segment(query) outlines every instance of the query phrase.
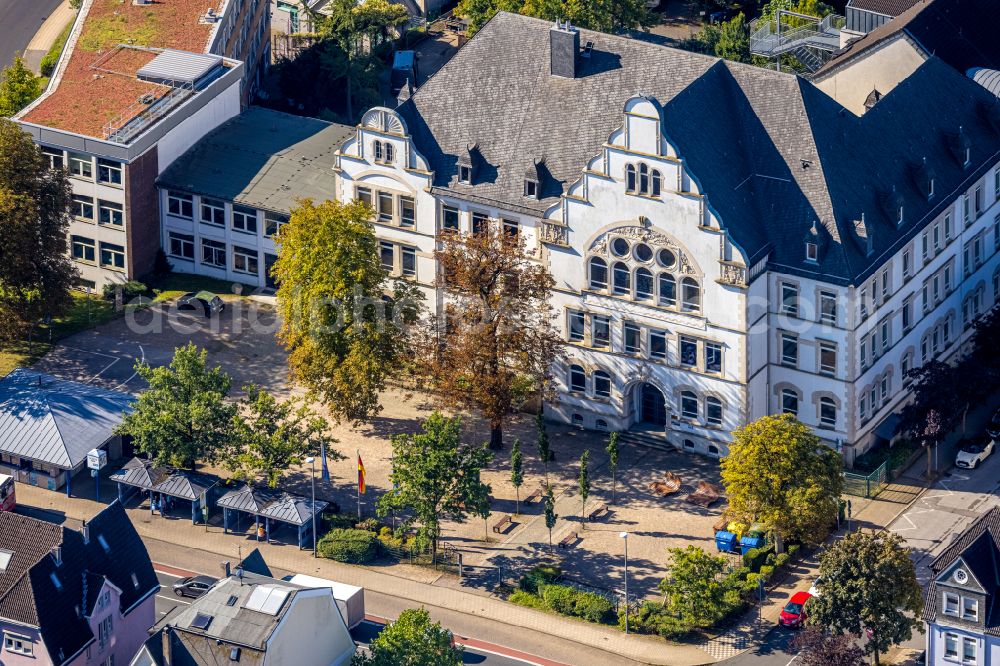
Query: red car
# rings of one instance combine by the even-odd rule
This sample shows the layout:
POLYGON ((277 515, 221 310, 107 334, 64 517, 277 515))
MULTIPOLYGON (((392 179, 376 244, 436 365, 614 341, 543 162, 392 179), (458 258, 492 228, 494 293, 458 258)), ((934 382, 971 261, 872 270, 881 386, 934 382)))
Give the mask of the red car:
POLYGON ((792 595, 779 616, 778 622, 779 626, 793 627, 794 628, 801 627, 803 622, 807 616, 805 605, 812 595, 804 591, 799 591, 792 595))

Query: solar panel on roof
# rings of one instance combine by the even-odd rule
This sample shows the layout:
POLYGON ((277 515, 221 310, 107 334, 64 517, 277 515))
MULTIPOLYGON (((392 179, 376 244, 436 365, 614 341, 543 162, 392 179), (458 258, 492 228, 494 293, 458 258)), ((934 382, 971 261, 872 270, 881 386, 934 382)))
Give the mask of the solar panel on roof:
POLYGON ((277 615, 288 596, 290 592, 290 588, 273 585, 259 585, 252 591, 243 608, 256 611, 270 615, 277 615))
POLYGON ((213 620, 212 616, 198 612, 192 621, 190 627, 205 631, 213 620))

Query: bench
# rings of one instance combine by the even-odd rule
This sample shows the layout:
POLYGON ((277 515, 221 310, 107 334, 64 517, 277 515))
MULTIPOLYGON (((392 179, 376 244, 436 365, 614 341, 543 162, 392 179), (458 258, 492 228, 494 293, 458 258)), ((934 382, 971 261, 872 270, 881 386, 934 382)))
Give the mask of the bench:
POLYGON ((688 495, 685 499, 689 503, 706 508, 720 499, 720 492, 711 484, 705 481, 701 481, 694 492, 688 495))
POLYGON ((541 499, 544 494, 542 489, 538 488, 533 492, 525 498, 524 503, 529 504, 537 499, 541 499))
POLYGON ((672 487, 666 483, 657 481, 652 483, 651 483, 649 487, 651 491, 660 496, 667 496, 675 492, 677 492, 678 488, 672 487))
POLYGON ((506 515, 493 525, 492 529, 494 533, 501 533, 508 525, 512 525, 512 519, 511 515, 506 515))
POLYGON ((591 522, 595 521, 598 517, 605 513, 609 513, 609 505, 605 503, 600 505, 588 514, 588 520, 591 522))
POLYGON ((574 531, 568 534, 559 541, 558 546, 560 548, 566 548, 572 544, 578 539, 578 533, 574 531))

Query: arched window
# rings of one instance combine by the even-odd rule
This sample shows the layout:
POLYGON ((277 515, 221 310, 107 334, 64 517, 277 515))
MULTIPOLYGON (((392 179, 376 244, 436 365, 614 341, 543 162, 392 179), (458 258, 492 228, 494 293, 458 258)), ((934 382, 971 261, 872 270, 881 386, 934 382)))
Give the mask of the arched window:
POLYGON ((607 264, 603 259, 596 257, 591 257, 589 264, 590 277, 589 281, 591 289, 600 290, 606 289, 608 285, 608 275, 607 264))
POLYGON ((385 160, 386 163, 393 163, 394 159, 394 146, 390 143, 386 142, 384 146, 385 160))
POLYGON ((625 168, 626 187, 626 191, 630 193, 634 193, 636 189, 636 171, 634 165, 628 163, 625 168))
POLYGON ((682 309, 687 312, 699 312, 701 299, 700 288, 696 280, 690 277, 685 277, 682 281, 682 309))
POLYGON ((636 297, 640 299, 651 299, 653 296, 653 275, 649 270, 640 267, 636 270, 635 279, 635 285, 636 297))
POLYGON ((647 164, 641 163, 639 167, 639 194, 648 194, 649 190, 649 176, 647 164))
POLYGON ((595 396, 605 398, 609 398, 611 395, 611 376, 606 372, 602 370, 598 370, 593 373, 594 391, 595 396))
POLYGON ((374 161, 382 161, 384 154, 383 149, 383 145, 381 141, 376 140, 373 143, 374 161))
POLYGON ((659 197, 661 193, 662 185, 662 178, 661 173, 657 170, 653 170, 651 173, 651 181, 652 189, 651 194, 655 197, 659 197))
POLYGON ((570 389, 573 391, 586 392, 586 375, 584 369, 578 365, 574 364, 570 366, 569 373, 569 379, 570 389))
POLYGON ((698 419, 698 400, 696 394, 691 391, 682 391, 680 395, 680 405, 682 417, 688 419, 698 419))
POLYGON ((786 388, 781 391, 781 403, 782 413, 790 414, 794 416, 798 416, 799 404, 798 394, 794 390, 786 388))
POLYGON ((613 269, 613 293, 620 295, 628 295, 630 292, 630 272, 628 266, 623 263, 619 262, 614 264, 613 269))
POLYGON ((673 275, 666 273, 660 273, 659 278, 659 304, 670 307, 676 307, 677 301, 676 284, 676 280, 673 275))
POLYGON ((713 444, 708 445, 708 453, 711 455, 719 455, 719 450, 717 446, 713 444))
POLYGON ((822 427, 834 428, 836 424, 837 415, 835 401, 829 397, 822 397, 819 401, 819 422, 822 427))
POLYGON ((689 449, 694 450, 695 448, 695 442, 689 439, 684 439, 683 442, 683 446, 685 449, 689 449))
POLYGON ((582 415, 577 413, 573 413, 571 417, 572 423, 575 426, 579 427, 583 427, 584 420, 582 415))
POLYGON ((722 402, 719 398, 712 396, 706 397, 706 422, 710 425, 721 426, 723 419, 723 407, 722 402))
POLYGON ((604 419, 597 419, 595 422, 595 429, 605 431, 608 429, 608 422, 604 419))

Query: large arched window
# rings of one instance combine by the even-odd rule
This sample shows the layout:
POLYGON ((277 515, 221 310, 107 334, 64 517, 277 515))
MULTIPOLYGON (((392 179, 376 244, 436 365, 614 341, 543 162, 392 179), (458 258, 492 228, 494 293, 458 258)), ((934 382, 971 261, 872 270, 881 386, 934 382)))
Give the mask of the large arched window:
POLYGON ((660 273, 659 278, 659 304, 670 307, 676 307, 677 301, 676 284, 676 280, 674 276, 668 273, 660 273))
POLYGON ((680 406, 681 416, 686 419, 698 419, 698 400, 696 394, 691 391, 682 391, 680 395, 680 406))
POLYGON ((636 270, 635 277, 635 286, 636 298, 641 299, 651 299, 653 296, 653 276, 651 271, 641 267, 636 270))
POLYGON ((608 284, 608 275, 607 264, 603 259, 596 257, 592 257, 589 262, 590 266, 590 278, 589 280, 591 289, 600 290, 606 289, 608 284))
POLYGON ((624 263, 618 262, 613 265, 613 293, 620 295, 628 295, 630 292, 630 272, 628 266, 624 263))
POLYGON ((649 170, 646 164, 641 163, 639 167, 639 192, 642 194, 649 194, 649 170))
POLYGON ((720 426, 722 425, 723 417, 723 407, 722 402, 719 398, 712 396, 706 397, 706 421, 709 425, 720 426))
POLYGON ((582 366, 574 364, 570 366, 569 373, 569 380, 570 390, 581 392, 586 392, 586 375, 582 366))
POLYGON ((782 413, 798 416, 799 406, 799 398, 797 393, 792 389, 787 388, 782 390, 781 395, 781 403, 782 413))
POLYGON ((611 395, 611 376, 606 372, 602 370, 598 370, 593 373, 594 391, 595 396, 605 398, 609 398, 611 395))
POLYGON ((819 403, 819 422, 822 427, 835 428, 837 417, 837 410, 834 400, 829 397, 825 396, 820 398, 819 403))
POLYGON ((626 191, 633 194, 636 190, 636 171, 634 165, 630 164, 625 166, 626 186, 626 191))
POLYGON ((685 277, 682 281, 682 309, 687 312, 700 312, 701 297, 700 288, 696 280, 690 277, 685 277))

